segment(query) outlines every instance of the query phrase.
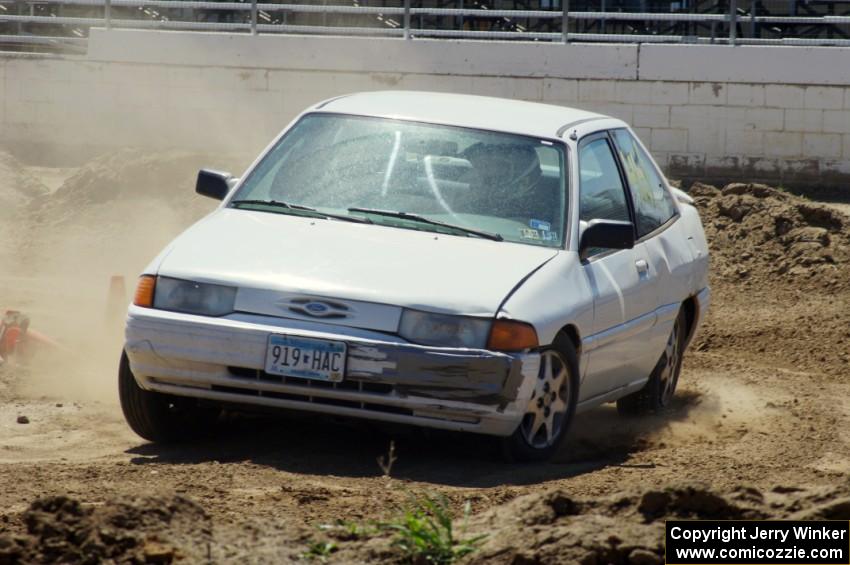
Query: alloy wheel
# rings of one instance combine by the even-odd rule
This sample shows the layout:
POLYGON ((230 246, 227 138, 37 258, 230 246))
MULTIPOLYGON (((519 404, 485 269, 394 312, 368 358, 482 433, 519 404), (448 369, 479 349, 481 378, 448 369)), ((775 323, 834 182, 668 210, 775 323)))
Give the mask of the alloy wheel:
POLYGON ((679 373, 678 368, 680 361, 680 318, 677 317, 665 348, 665 354, 664 365, 659 375, 660 386, 661 390, 660 401, 661 406, 667 406, 675 392, 679 373))
POLYGON ((553 350, 547 350, 541 353, 540 366, 534 392, 529 403, 528 409, 520 427, 522 435, 528 444, 535 448, 546 448, 554 444, 558 439, 563 429, 568 406, 570 391, 570 379, 569 368, 557 351, 553 350))

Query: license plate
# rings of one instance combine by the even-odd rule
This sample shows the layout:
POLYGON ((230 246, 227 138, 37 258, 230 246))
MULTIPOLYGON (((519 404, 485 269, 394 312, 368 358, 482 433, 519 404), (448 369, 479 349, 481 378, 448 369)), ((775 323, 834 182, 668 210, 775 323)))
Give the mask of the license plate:
POLYGON ((346 353, 346 344, 341 342, 321 340, 283 335, 271 335, 269 339, 265 368, 266 373, 278 375, 333 382, 342 382, 345 369, 346 353))

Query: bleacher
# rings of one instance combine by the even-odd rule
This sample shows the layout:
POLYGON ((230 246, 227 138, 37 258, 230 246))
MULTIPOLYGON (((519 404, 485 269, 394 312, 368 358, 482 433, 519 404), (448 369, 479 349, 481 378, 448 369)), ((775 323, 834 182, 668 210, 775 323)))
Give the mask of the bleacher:
POLYGON ((850 0, 348 0, 320 1, 288 0, 284 2, 252 1, 138 0, 0 0, 0 50, 83 52, 90 27, 117 27, 242 32, 247 33, 289 33, 371 35, 417 38, 449 38, 524 41, 591 41, 711 43, 766 43, 832 45, 850 45, 850 0))

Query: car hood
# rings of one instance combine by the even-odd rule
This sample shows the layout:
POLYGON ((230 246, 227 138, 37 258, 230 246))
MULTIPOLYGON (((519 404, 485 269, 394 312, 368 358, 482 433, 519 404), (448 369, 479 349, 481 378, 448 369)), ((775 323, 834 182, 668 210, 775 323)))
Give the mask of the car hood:
POLYGON ((509 293, 527 276, 558 253, 557 249, 421 231, 333 220, 315 219, 282 214, 222 208, 190 228, 176 239, 163 254, 157 274, 205 282, 219 282, 246 288, 263 289, 400 306, 435 312, 493 316, 509 293))

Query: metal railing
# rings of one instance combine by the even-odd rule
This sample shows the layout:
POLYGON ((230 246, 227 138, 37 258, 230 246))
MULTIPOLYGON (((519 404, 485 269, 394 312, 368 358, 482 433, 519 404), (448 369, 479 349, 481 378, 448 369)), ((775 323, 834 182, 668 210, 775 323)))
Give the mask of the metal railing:
POLYGON ((486 39, 562 42, 567 43, 575 41, 681 43, 812 45, 850 45, 850 15, 775 15, 758 13, 756 0, 752 0, 750 12, 739 9, 736 0, 729 0, 724 13, 625 11, 570 11, 569 0, 554 0, 559 9, 493 9, 483 5, 456 8, 412 6, 412 0, 399 0, 397 6, 369 6, 353 0, 351 5, 329 5, 261 2, 257 0, 218 2, 185 0, 0 0, 0 45, 43 45, 72 50, 84 49, 89 27, 240 32, 255 34, 277 33, 381 36, 407 39, 428 38, 486 39), (828 36, 803 36, 786 33, 794 26, 829 27, 828 36), (304 22, 297 19, 315 17, 358 17, 354 24, 304 22), (98 12, 65 16, 62 11, 73 8, 98 12), (13 13, 9 6, 29 6, 28 13, 13 13), (691 33, 677 32, 676 25, 700 28, 691 33), (175 11, 194 18, 189 20, 173 18, 175 11), (457 28, 440 25, 444 21, 461 22, 457 28), (773 31, 755 36, 757 26, 773 31), (424 18, 433 18, 437 25, 424 25, 424 18), (486 29, 471 29, 470 20, 477 23, 486 29), (619 25, 619 31, 608 32, 606 26, 619 25), (214 17, 208 22, 209 14, 222 14, 226 17, 214 17), (749 38, 744 33, 746 26, 751 30, 749 38), (371 18, 365 25, 363 17, 371 18))

